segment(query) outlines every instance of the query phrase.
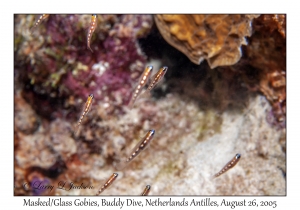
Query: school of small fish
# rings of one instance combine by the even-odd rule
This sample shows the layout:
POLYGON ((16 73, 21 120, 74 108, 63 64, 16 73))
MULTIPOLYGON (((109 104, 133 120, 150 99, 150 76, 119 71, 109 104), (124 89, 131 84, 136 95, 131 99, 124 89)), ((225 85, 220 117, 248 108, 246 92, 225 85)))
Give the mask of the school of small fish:
POLYGON ((31 33, 32 35, 34 31, 37 26, 41 24, 41 22, 42 22, 49 17, 49 14, 43 14, 40 16, 39 17, 32 28, 31 29, 31 33))
POLYGON ((128 106, 131 108, 132 108, 135 101, 141 92, 143 87, 146 85, 149 79, 149 78, 151 75, 153 68, 152 66, 147 66, 144 71, 140 79, 139 80, 138 84, 135 89, 132 96, 128 106))
POLYGON ((95 95, 91 94, 88 97, 88 98, 83 108, 82 113, 77 124, 75 133, 77 134, 79 130, 79 126, 80 126, 84 117, 89 111, 91 109, 92 103, 94 96, 95 95))
POLYGON ((140 140, 130 153, 128 157, 123 161, 120 162, 117 166, 118 170, 121 170, 126 166, 144 150, 150 143, 154 136, 155 132, 155 130, 149 130, 145 136, 145 137, 140 140))
MULTIPOLYGON (((146 149, 154 138, 155 130, 151 129, 145 135, 136 145, 124 160, 122 160, 118 163, 116 167, 118 170, 122 170, 138 156, 142 151, 146 149)), ((142 90, 146 85, 151 75, 152 69, 153 71, 153 66, 147 66, 141 76, 136 87, 133 92, 132 97, 128 105, 131 109, 133 107, 134 103, 140 94, 142 90)), ((150 79, 150 83, 146 90, 147 91, 151 91, 163 78, 168 68, 168 67, 164 66, 150 79)), ((93 94, 90 94, 84 106, 78 122, 76 128, 75 132, 77 132, 79 127, 81 124, 84 117, 88 113, 91 108, 92 102, 94 97, 93 94)), ((234 167, 240 160, 241 156, 240 154, 236 154, 233 159, 226 164, 220 171, 213 176, 215 178, 220 176, 225 173, 230 169, 234 167)), ((115 181, 118 176, 118 173, 113 173, 105 183, 105 184, 101 186, 96 194, 99 195, 106 189, 115 181)), ((147 184, 144 190, 140 196, 145 196, 149 194, 151 186, 147 184)))
MULTIPOLYGON (((93 51, 90 46, 91 42, 91 39, 94 32, 97 26, 97 16, 98 15, 94 14, 90 16, 92 17, 91 18, 90 25, 87 31, 87 48, 93 52, 93 51)), ((32 34, 37 26, 39 26, 43 21, 49 17, 49 14, 41 14, 43 15, 39 16, 33 27, 30 29, 31 33, 32 34)))
POLYGON ((151 187, 150 185, 146 185, 145 189, 144 190, 141 194, 141 196, 147 196, 149 194, 151 187))
POLYGON ((92 15, 90 24, 87 35, 87 46, 89 50, 90 48, 91 52, 93 52, 93 51, 90 46, 92 36, 97 26, 97 15, 92 15))
POLYGON ((162 81, 162 79, 167 71, 168 69, 169 68, 165 66, 163 67, 152 77, 149 87, 148 86, 147 91, 151 91, 157 84, 159 84, 160 81, 162 81))
POLYGON ((115 181, 118 176, 118 175, 117 173, 113 173, 105 183, 98 191, 96 195, 99 195, 106 189, 115 181))
MULTIPOLYGON (((144 92, 149 92, 155 88, 163 79, 169 67, 164 66, 151 78, 151 74, 153 70, 153 66, 147 66, 141 76, 136 86, 133 91, 128 107, 131 109, 142 92, 144 87, 149 83, 149 84, 144 92)), ((151 129, 146 134, 136 145, 129 154, 129 155, 122 160, 117 164, 117 170, 123 170, 130 163, 144 150, 148 147, 154 137, 155 130, 151 129)), ((84 118, 90 110, 92 106, 94 95, 90 94, 87 99, 86 103, 84 105, 80 116, 74 131, 75 134, 77 134, 79 130, 81 124, 84 118)), ((90 25, 88 29, 87 36, 87 48, 93 52, 90 46, 91 42, 91 38, 96 28, 97 24, 97 15, 92 15, 90 25)), ((213 177, 215 178, 220 176, 225 173, 230 169, 234 167, 239 161, 241 157, 241 154, 236 154, 233 159, 229 162, 217 173, 213 177)), ((103 185, 99 189, 96 194, 97 196, 101 194, 107 188, 114 183, 118 176, 118 173, 113 173, 103 185)), ((50 16, 48 14, 44 14, 40 16, 31 29, 32 34, 34 30, 44 20, 50 16)), ((140 196, 146 196, 149 194, 151 186, 147 184, 140 196)))
POLYGON ((218 173, 213 176, 216 177, 217 177, 228 171, 230 169, 234 167, 239 161, 241 157, 241 155, 240 154, 236 154, 233 159, 224 166, 218 173))

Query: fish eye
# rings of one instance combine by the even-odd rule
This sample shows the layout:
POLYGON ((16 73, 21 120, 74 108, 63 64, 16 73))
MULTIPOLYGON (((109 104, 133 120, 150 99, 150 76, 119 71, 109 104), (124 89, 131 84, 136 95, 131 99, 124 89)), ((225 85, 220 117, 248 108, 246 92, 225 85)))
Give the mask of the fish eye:
POLYGON ((167 68, 169 67, 165 66, 163 67, 163 71, 167 72, 166 71, 169 69, 167 68))
POLYGON ((236 154, 236 159, 238 159, 242 156, 240 154, 236 154))
POLYGON ((148 66, 147 68, 150 70, 154 69, 153 68, 153 66, 148 66))
POLYGON ((155 134, 155 130, 153 129, 154 130, 148 130, 152 133, 150 134, 153 135, 155 134))
POLYGON ((92 94, 90 94, 89 97, 94 98, 94 95, 92 94))

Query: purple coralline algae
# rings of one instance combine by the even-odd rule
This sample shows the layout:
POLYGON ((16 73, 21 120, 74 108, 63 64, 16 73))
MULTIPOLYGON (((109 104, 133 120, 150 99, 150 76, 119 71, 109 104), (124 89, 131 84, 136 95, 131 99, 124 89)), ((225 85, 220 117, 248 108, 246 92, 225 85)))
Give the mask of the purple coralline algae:
MULTIPOLYGON (((147 58, 141 51, 137 42, 137 39, 146 35, 152 26, 152 15, 98 15, 98 26, 95 31, 91 43, 94 53, 90 52, 86 46, 86 38, 89 16, 81 15, 51 15, 43 23, 36 28, 32 36, 17 34, 21 41, 16 43, 20 49, 16 54, 15 71, 19 71, 20 78, 27 86, 32 88, 35 94, 42 95, 48 95, 54 98, 67 98, 71 97, 78 99, 85 100, 89 94, 94 93, 96 101, 108 96, 109 101, 113 102, 117 100, 115 97, 115 92, 121 92, 117 94, 121 96, 121 103, 127 103, 130 95, 128 95, 132 87, 132 83, 137 79, 135 75, 143 71, 147 58), (17 61, 26 60, 21 64, 17 61), (31 57, 31 62, 27 57, 31 57)), ((25 18, 16 16, 16 18, 25 18)))

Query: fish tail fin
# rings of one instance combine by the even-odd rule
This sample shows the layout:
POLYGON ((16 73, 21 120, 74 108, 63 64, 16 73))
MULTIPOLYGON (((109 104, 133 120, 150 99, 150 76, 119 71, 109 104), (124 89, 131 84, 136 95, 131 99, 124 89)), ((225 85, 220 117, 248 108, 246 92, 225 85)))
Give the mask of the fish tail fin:
POLYGON ((117 164, 116 162, 115 168, 120 171, 124 169, 127 165, 127 162, 123 160, 120 160, 117 164))
POLYGON ((87 46, 87 47, 93 54, 93 51, 90 46, 87 46))
POLYGON ((141 92, 140 97, 141 98, 149 98, 151 95, 150 91, 148 89, 147 87, 147 89, 141 92))
POLYGON ((129 109, 132 109, 134 105, 135 101, 135 99, 131 98, 131 99, 128 104, 129 109))

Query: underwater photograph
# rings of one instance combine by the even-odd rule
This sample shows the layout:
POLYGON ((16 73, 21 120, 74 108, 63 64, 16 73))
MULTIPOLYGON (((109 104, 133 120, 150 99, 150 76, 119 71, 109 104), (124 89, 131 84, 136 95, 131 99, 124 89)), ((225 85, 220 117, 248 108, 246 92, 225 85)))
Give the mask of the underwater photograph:
POLYGON ((287 14, 14 14, 14 152, 13 156, 14 170, 14 196, 174 196, 286 196, 286 18, 287 14))

